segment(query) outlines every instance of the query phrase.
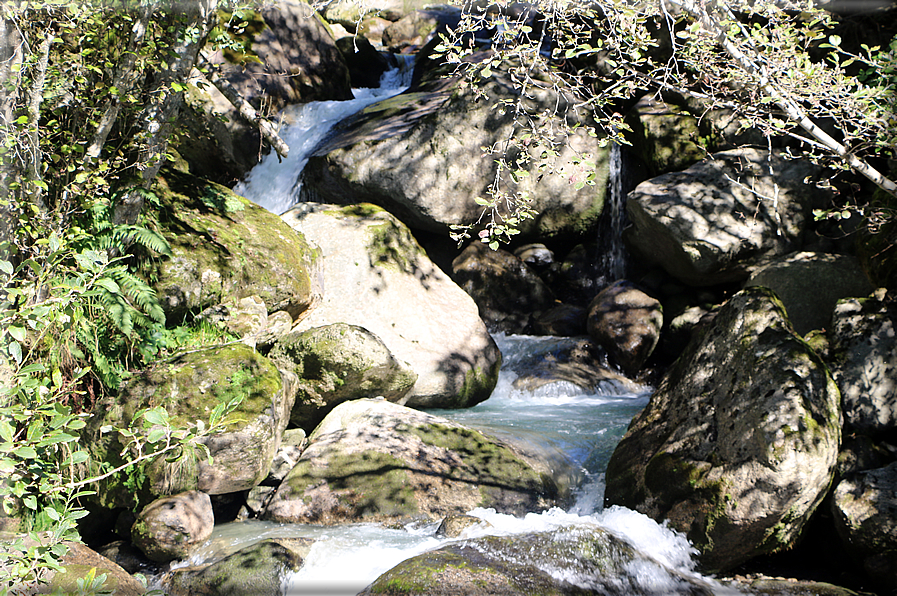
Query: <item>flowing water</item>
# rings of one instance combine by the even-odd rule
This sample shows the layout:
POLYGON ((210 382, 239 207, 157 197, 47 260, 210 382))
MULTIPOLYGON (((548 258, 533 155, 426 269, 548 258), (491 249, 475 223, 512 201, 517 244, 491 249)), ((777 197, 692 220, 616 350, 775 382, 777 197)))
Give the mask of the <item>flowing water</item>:
POLYGON ((336 123, 371 104, 400 93, 410 85, 413 63, 408 57, 397 55, 397 59, 403 60, 399 67, 385 72, 381 79, 379 89, 352 89, 355 99, 346 101, 323 101, 289 106, 280 114, 284 124, 278 133, 290 148, 288 158, 282 159, 272 150, 234 187, 234 191, 274 213, 281 215, 299 202, 299 194, 301 186, 301 174, 311 154, 336 123))
MULTIPOLYGON (((514 388, 515 373, 509 371, 516 361, 538 352, 555 351, 568 340, 564 338, 497 335, 496 340, 505 358, 496 390, 488 400, 470 409, 430 411, 501 437, 521 439, 544 452, 562 454, 582 475, 574 503, 567 511, 557 508, 516 518, 487 509, 474 509, 468 513, 490 523, 472 526, 456 539, 437 538, 435 532, 439 523, 415 523, 403 528, 388 528, 374 524, 350 524, 333 527, 277 523, 252 520, 216 526, 212 539, 188 560, 178 565, 192 565, 220 558, 263 539, 277 537, 304 537, 316 540, 301 569, 284 577, 283 592, 288 596, 337 594, 354 595, 401 561, 452 542, 488 535, 505 535, 556 530, 573 525, 597 525, 627 540, 638 550, 679 573, 695 578, 692 546, 680 535, 636 512, 620 507, 603 508, 603 473, 612 452, 633 415, 647 403, 650 388, 625 389, 618 383, 608 382, 593 392, 585 392, 566 382, 550 383, 533 392, 514 388)), ((643 588, 643 593, 675 594, 681 580, 660 566, 632 568, 630 578, 643 588)), ((734 592, 705 578, 704 582, 716 593, 726 594, 734 592)), ((562 576, 567 570, 559 569, 555 573, 562 576)), ((576 577, 565 578, 576 583, 576 577)))

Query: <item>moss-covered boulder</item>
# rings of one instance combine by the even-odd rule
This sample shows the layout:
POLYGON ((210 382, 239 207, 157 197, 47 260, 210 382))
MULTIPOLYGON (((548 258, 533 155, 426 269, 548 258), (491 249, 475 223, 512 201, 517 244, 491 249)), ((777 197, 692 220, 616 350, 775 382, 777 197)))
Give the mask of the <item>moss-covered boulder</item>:
POLYGON ((574 526, 550 532, 537 532, 507 536, 489 536, 467 540, 416 556, 401 563, 381 576, 360 594, 367 596, 379 594, 394 596, 425 594, 429 596, 461 596, 538 594, 548 596, 599 594, 608 596, 671 595, 709 595, 715 593, 710 586, 639 553, 623 540, 596 526, 574 526))
MULTIPOLYGON (((90 423, 85 430, 85 440, 96 460, 118 464, 123 445, 116 431, 102 433, 102 426, 126 429, 141 409, 161 406, 168 411, 173 427, 184 427, 199 420, 208 422, 210 414, 219 405, 242 397, 238 406, 223 419, 227 427, 225 432, 203 439, 212 456, 211 464, 197 451, 170 463, 160 458, 138 472, 138 486, 142 486, 143 497, 155 497, 195 489, 212 494, 221 494, 250 489, 266 477, 288 420, 295 394, 295 377, 291 374, 282 374, 272 362, 247 346, 238 343, 221 347, 196 350, 156 364, 138 373, 124 384, 118 396, 109 397, 97 405, 90 423)), ((105 506, 132 505, 134 480, 118 475, 101 483, 98 499, 105 506)))
POLYGON ((307 556, 313 540, 300 538, 269 538, 257 542, 219 560, 199 566, 183 567, 166 574, 163 578, 166 593, 172 596, 280 596, 283 592, 283 578, 286 573, 298 570, 307 556))
POLYGON ((706 332, 692 343, 664 378, 645 409, 634 419, 610 460, 607 472, 606 502, 635 509, 682 532, 702 551, 702 560, 707 570, 729 569, 755 556, 792 547, 832 482, 841 434, 840 395, 822 360, 789 326, 783 306, 767 288, 748 288, 725 303, 706 332))
POLYGON ((295 320, 320 298, 316 271, 317 253, 302 236, 273 214, 222 186, 173 170, 167 170, 152 188, 162 205, 159 218, 163 234, 171 245, 172 255, 161 259, 148 274, 170 321, 178 323, 210 306, 256 296, 264 302, 270 312, 285 311, 295 320))
POLYGON ((554 474, 549 463, 532 458, 501 442, 448 420, 382 400, 364 399, 344 403, 332 410, 311 436, 309 445, 278 489, 262 517, 272 521, 327 524, 360 521, 394 521, 423 516, 436 520, 450 513, 464 513, 477 506, 494 508, 500 512, 518 514, 545 509, 564 502, 569 492, 568 479, 554 474))
POLYGON ((412 407, 433 407, 454 408, 471 406, 488 398, 496 384, 502 357, 479 315, 474 301, 431 261, 407 227, 381 208, 366 203, 345 207, 307 203, 283 215, 283 219, 320 248, 322 254, 324 295, 321 303, 295 326, 297 332, 341 322, 364 328, 377 336, 397 360, 407 362, 418 377, 413 387, 399 402, 412 407))
POLYGON ((395 402, 405 396, 417 380, 417 376, 406 363, 398 361, 378 337, 364 328, 343 323, 338 323, 301 332, 294 332, 280 338, 268 355, 284 368, 292 369, 299 378, 297 396, 290 416, 291 424, 311 432, 330 410, 342 402, 363 397, 380 397, 395 402))

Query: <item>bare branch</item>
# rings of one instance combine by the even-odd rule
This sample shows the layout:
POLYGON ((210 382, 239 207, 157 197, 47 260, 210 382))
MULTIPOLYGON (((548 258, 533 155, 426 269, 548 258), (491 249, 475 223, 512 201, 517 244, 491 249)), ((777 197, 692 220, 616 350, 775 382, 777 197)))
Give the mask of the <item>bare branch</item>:
POLYGON ((214 85, 238 111, 241 117, 251 124, 257 125, 261 134, 272 146, 281 158, 287 158, 289 151, 289 147, 278 134, 274 125, 260 115, 229 81, 221 77, 216 66, 210 62, 204 54, 200 54, 200 64, 207 69, 209 73, 208 77, 199 72, 201 79, 214 85))

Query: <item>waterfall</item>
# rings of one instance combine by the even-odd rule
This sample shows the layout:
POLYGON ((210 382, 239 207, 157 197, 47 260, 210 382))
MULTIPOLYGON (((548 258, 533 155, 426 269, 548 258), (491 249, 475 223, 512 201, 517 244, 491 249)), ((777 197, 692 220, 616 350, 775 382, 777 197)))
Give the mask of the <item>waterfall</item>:
POLYGON ((401 93, 409 86, 413 68, 413 61, 399 54, 400 66, 387 71, 381 76, 379 89, 352 89, 356 99, 345 101, 325 101, 287 106, 280 115, 284 124, 278 133, 290 147, 288 158, 282 159, 272 150, 232 190, 276 214, 282 214, 298 203, 301 186, 301 173, 318 144, 339 121, 373 103, 401 93))
POLYGON ((605 206, 598 228, 598 248, 599 252, 598 290, 626 276, 626 256, 622 238, 623 230, 627 222, 625 210, 626 184, 622 150, 617 143, 612 143, 608 160, 608 176, 605 206))

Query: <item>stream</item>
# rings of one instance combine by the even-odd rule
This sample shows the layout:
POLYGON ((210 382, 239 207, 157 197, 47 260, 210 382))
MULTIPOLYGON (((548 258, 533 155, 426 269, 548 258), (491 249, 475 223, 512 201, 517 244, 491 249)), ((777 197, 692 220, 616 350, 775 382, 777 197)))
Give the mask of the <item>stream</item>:
MULTIPOLYGON (((507 535, 556 529, 577 524, 597 525, 611 531, 674 572, 655 564, 631 569, 631 579, 646 595, 679 593, 677 573, 696 578, 718 594, 737 593, 695 573, 694 551, 685 537, 636 512, 620 507, 603 508, 604 474, 610 456, 633 416, 647 404, 651 388, 608 381, 589 394, 569 383, 554 382, 529 392, 514 387, 513 364, 536 353, 557 351, 567 338, 499 335, 495 337, 504 359, 497 387, 489 399, 470 409, 430 411, 500 438, 513 437, 514 441, 562 458, 579 479, 573 504, 567 511, 557 508, 517 518, 487 509, 474 509, 468 513, 490 523, 471 526, 456 539, 436 538, 437 523, 415 523, 398 529, 372 524, 351 524, 328 527, 249 520, 216 526, 212 539, 190 558, 174 567, 216 560, 260 540, 275 537, 304 537, 316 540, 301 569, 283 578, 283 594, 291 595, 357 594, 384 572, 411 557, 451 542, 487 535, 507 535)), ((344 102, 316 102, 286 109, 281 134, 291 148, 289 158, 281 161, 272 151, 234 190, 275 213, 282 214, 298 202, 301 172, 309 156, 335 123, 377 100, 399 94, 408 84, 411 68, 407 65, 384 76, 381 89, 356 92, 356 99, 344 102)), ((576 584, 569 570, 558 569, 551 572, 576 584)), ((622 268, 618 255, 613 255, 614 268, 622 268)))
MULTIPOLYGON (((355 595, 382 574, 404 560, 452 542, 488 535, 510 535, 528 532, 549 531, 575 525, 597 525, 625 539, 638 550, 680 574, 698 579, 718 594, 738 593, 707 578, 701 578, 694 570, 693 549, 685 537, 636 512, 620 507, 603 508, 603 472, 610 456, 634 414, 647 404, 651 388, 642 386, 635 393, 610 380, 589 394, 566 382, 551 383, 531 392, 514 388, 515 373, 510 370, 515 361, 538 352, 555 352, 571 339, 554 337, 508 336, 500 334, 494 337, 505 358, 497 387, 489 399, 469 409, 428 411, 496 436, 513 436, 518 443, 522 439, 536 449, 561 454, 582 474, 573 505, 566 510, 556 508, 518 518, 479 507, 468 513, 489 523, 470 527, 456 539, 438 538, 435 534, 439 523, 413 523, 399 529, 364 523, 329 527, 250 520, 217 525, 211 539, 189 559, 172 567, 198 564, 217 560, 262 539, 277 537, 302 537, 316 540, 301 569, 283 578, 283 593, 288 596, 332 595, 355 595)), ((645 594, 676 594, 680 579, 660 566, 633 568, 632 575, 645 594)))

